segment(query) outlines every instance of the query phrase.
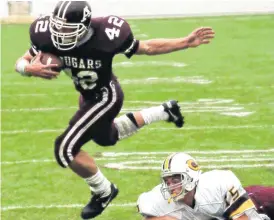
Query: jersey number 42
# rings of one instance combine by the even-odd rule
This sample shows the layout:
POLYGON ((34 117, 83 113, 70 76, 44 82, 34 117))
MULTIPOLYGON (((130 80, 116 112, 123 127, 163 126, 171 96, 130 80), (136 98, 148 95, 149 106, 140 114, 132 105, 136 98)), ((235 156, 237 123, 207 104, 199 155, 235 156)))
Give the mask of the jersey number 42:
POLYGON ((119 37, 120 32, 120 28, 121 28, 124 22, 125 21, 119 18, 114 16, 110 16, 108 20, 109 25, 110 24, 113 24, 114 27, 112 28, 107 28, 106 27, 105 32, 110 40, 114 40, 115 37, 119 37))

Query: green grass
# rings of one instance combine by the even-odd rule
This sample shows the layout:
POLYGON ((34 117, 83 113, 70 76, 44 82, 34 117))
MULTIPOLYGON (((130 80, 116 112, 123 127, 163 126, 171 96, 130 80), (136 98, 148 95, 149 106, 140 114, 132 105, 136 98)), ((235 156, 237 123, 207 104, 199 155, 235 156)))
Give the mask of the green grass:
MULTIPOLYGON (((159 170, 130 170, 126 169, 116 170, 104 167, 109 163, 121 163, 129 161, 147 160, 135 155, 116 157, 112 160, 103 153, 108 152, 158 152, 236 150, 234 154, 209 155, 194 153, 193 155, 202 161, 200 166, 221 165, 227 168, 233 165, 239 166, 232 169, 241 180, 244 186, 253 184, 274 185, 274 168, 266 166, 274 163, 274 152, 254 153, 244 153, 243 150, 267 150, 273 148, 274 134, 274 101, 273 94, 274 90, 273 75, 274 47, 273 41, 274 31, 274 14, 264 16, 250 16, 146 20, 130 21, 134 26, 135 35, 142 33, 147 35, 151 38, 178 37, 184 36, 198 26, 212 26, 216 32, 216 37, 212 43, 198 48, 155 57, 134 56, 130 62, 146 62, 145 66, 133 67, 115 66, 115 71, 121 82, 126 96, 124 109, 131 110, 152 106, 154 104, 141 101, 147 101, 160 103, 173 98, 181 101, 186 123, 184 129, 176 129, 171 125, 162 122, 146 127, 133 137, 119 142, 115 147, 105 148, 100 147, 91 142, 83 148, 93 155, 103 154, 97 157, 98 163, 105 175, 119 186, 120 194, 113 204, 135 203, 139 194, 150 189, 159 183, 159 170), (197 84, 177 81, 162 80, 149 84, 141 83, 147 77, 172 78, 179 76, 184 77, 200 76, 213 82, 209 84, 197 84), (150 61, 186 63, 186 67, 174 67, 170 65, 156 66, 150 61), (218 162, 213 160, 222 158, 239 159, 246 155, 254 161, 218 162), (245 117, 225 116, 222 112, 253 112, 245 117), (219 99, 232 102, 212 104, 197 101, 201 99, 219 99), (257 165, 262 165, 258 168, 238 168, 242 165, 257 165), (139 80, 140 82, 128 83, 125 80, 139 80), (233 111, 233 107, 243 108, 233 111), (129 101, 140 101, 136 104, 129 101)), ((1 87, 2 99, 2 193, 2 219, 9 220, 54 220, 58 219, 72 220, 79 219, 81 204, 85 204, 89 198, 89 191, 85 183, 70 171, 59 168, 54 161, 53 144, 55 138, 67 124, 77 107, 78 97, 69 79, 62 74, 58 80, 50 81, 39 79, 20 77, 14 70, 14 62, 29 48, 28 25, 2 25, 2 64, 1 87), (45 208, 51 205, 73 205, 77 206, 68 208, 45 208), (52 110, 28 111, 34 108, 57 108, 61 109, 52 110), (27 161, 19 164, 8 164, 4 162, 27 161), (30 160, 49 160, 36 163, 26 162, 30 160), (17 209, 4 210, 12 206, 18 206, 17 209), (49 130, 48 132, 37 132, 37 130, 49 130), (25 133, 10 133, 25 130, 25 133), (43 208, 31 208, 31 206, 40 206, 43 208), (26 94, 37 94, 32 96, 26 94)), ((124 207, 113 207, 108 208, 98 219, 110 220, 115 219, 141 219, 134 206, 124 207)), ((155 163, 132 164, 138 166, 158 167, 166 154, 157 154, 153 159, 155 163)), ((115 63, 127 61, 123 56, 116 56, 115 63)))

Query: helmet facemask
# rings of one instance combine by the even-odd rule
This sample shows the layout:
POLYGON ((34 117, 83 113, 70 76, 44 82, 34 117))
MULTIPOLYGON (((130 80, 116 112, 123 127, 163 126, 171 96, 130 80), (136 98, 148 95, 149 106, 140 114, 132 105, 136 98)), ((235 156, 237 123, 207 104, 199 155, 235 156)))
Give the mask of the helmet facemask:
POLYGON ((88 28, 82 23, 67 23, 65 19, 60 18, 52 16, 50 18, 50 26, 51 38, 54 45, 57 49, 62 50, 70 50, 74 48, 77 44, 85 35, 88 31, 88 28))
POLYGON ((170 174, 172 173, 162 174, 162 184, 161 191, 164 198, 170 202, 172 200, 176 202, 177 202, 185 197, 185 196, 189 191, 186 189, 189 188, 188 185, 191 181, 191 177, 186 173, 176 173, 170 174))

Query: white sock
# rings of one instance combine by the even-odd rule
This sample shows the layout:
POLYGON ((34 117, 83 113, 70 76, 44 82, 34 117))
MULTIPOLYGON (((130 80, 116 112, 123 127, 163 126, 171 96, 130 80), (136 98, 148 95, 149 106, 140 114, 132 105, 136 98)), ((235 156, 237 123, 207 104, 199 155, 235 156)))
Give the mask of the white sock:
POLYGON ((153 122, 159 121, 168 120, 169 116, 164 110, 164 108, 161 104, 161 106, 153 107, 139 111, 142 116, 145 122, 145 124, 149 124, 153 122))
POLYGON ((91 191, 95 194, 101 194, 102 196, 103 197, 108 196, 111 192, 110 184, 111 186, 111 184, 109 180, 104 176, 102 172, 98 169, 98 172, 94 175, 90 177, 85 179, 85 180, 90 187, 91 191))

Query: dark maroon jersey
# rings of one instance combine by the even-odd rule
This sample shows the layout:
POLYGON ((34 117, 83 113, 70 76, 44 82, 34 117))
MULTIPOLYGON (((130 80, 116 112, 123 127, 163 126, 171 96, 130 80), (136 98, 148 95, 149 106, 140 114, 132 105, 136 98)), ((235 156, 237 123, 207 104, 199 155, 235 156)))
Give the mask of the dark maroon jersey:
POLYGON ((269 216, 271 220, 274 220, 274 186, 270 187, 264 186, 247 186, 249 187, 245 187, 245 189, 248 193, 249 196, 255 205, 259 213, 263 213, 269 216))
POLYGON ((132 32, 128 23, 120 17, 112 16, 93 18, 91 24, 91 31, 93 31, 93 35, 84 43, 77 46, 71 50, 65 51, 59 50, 55 48, 51 39, 51 34, 49 30, 49 16, 45 16, 39 18, 32 23, 30 27, 30 37, 32 45, 29 51, 34 56, 39 51, 50 53, 60 57, 64 63, 64 71, 71 77, 74 82, 76 89, 83 94, 86 98, 91 97, 97 91, 109 83, 114 76, 112 70, 112 61, 114 56, 119 53, 124 53, 129 58, 138 50, 139 41, 134 38, 132 32))

